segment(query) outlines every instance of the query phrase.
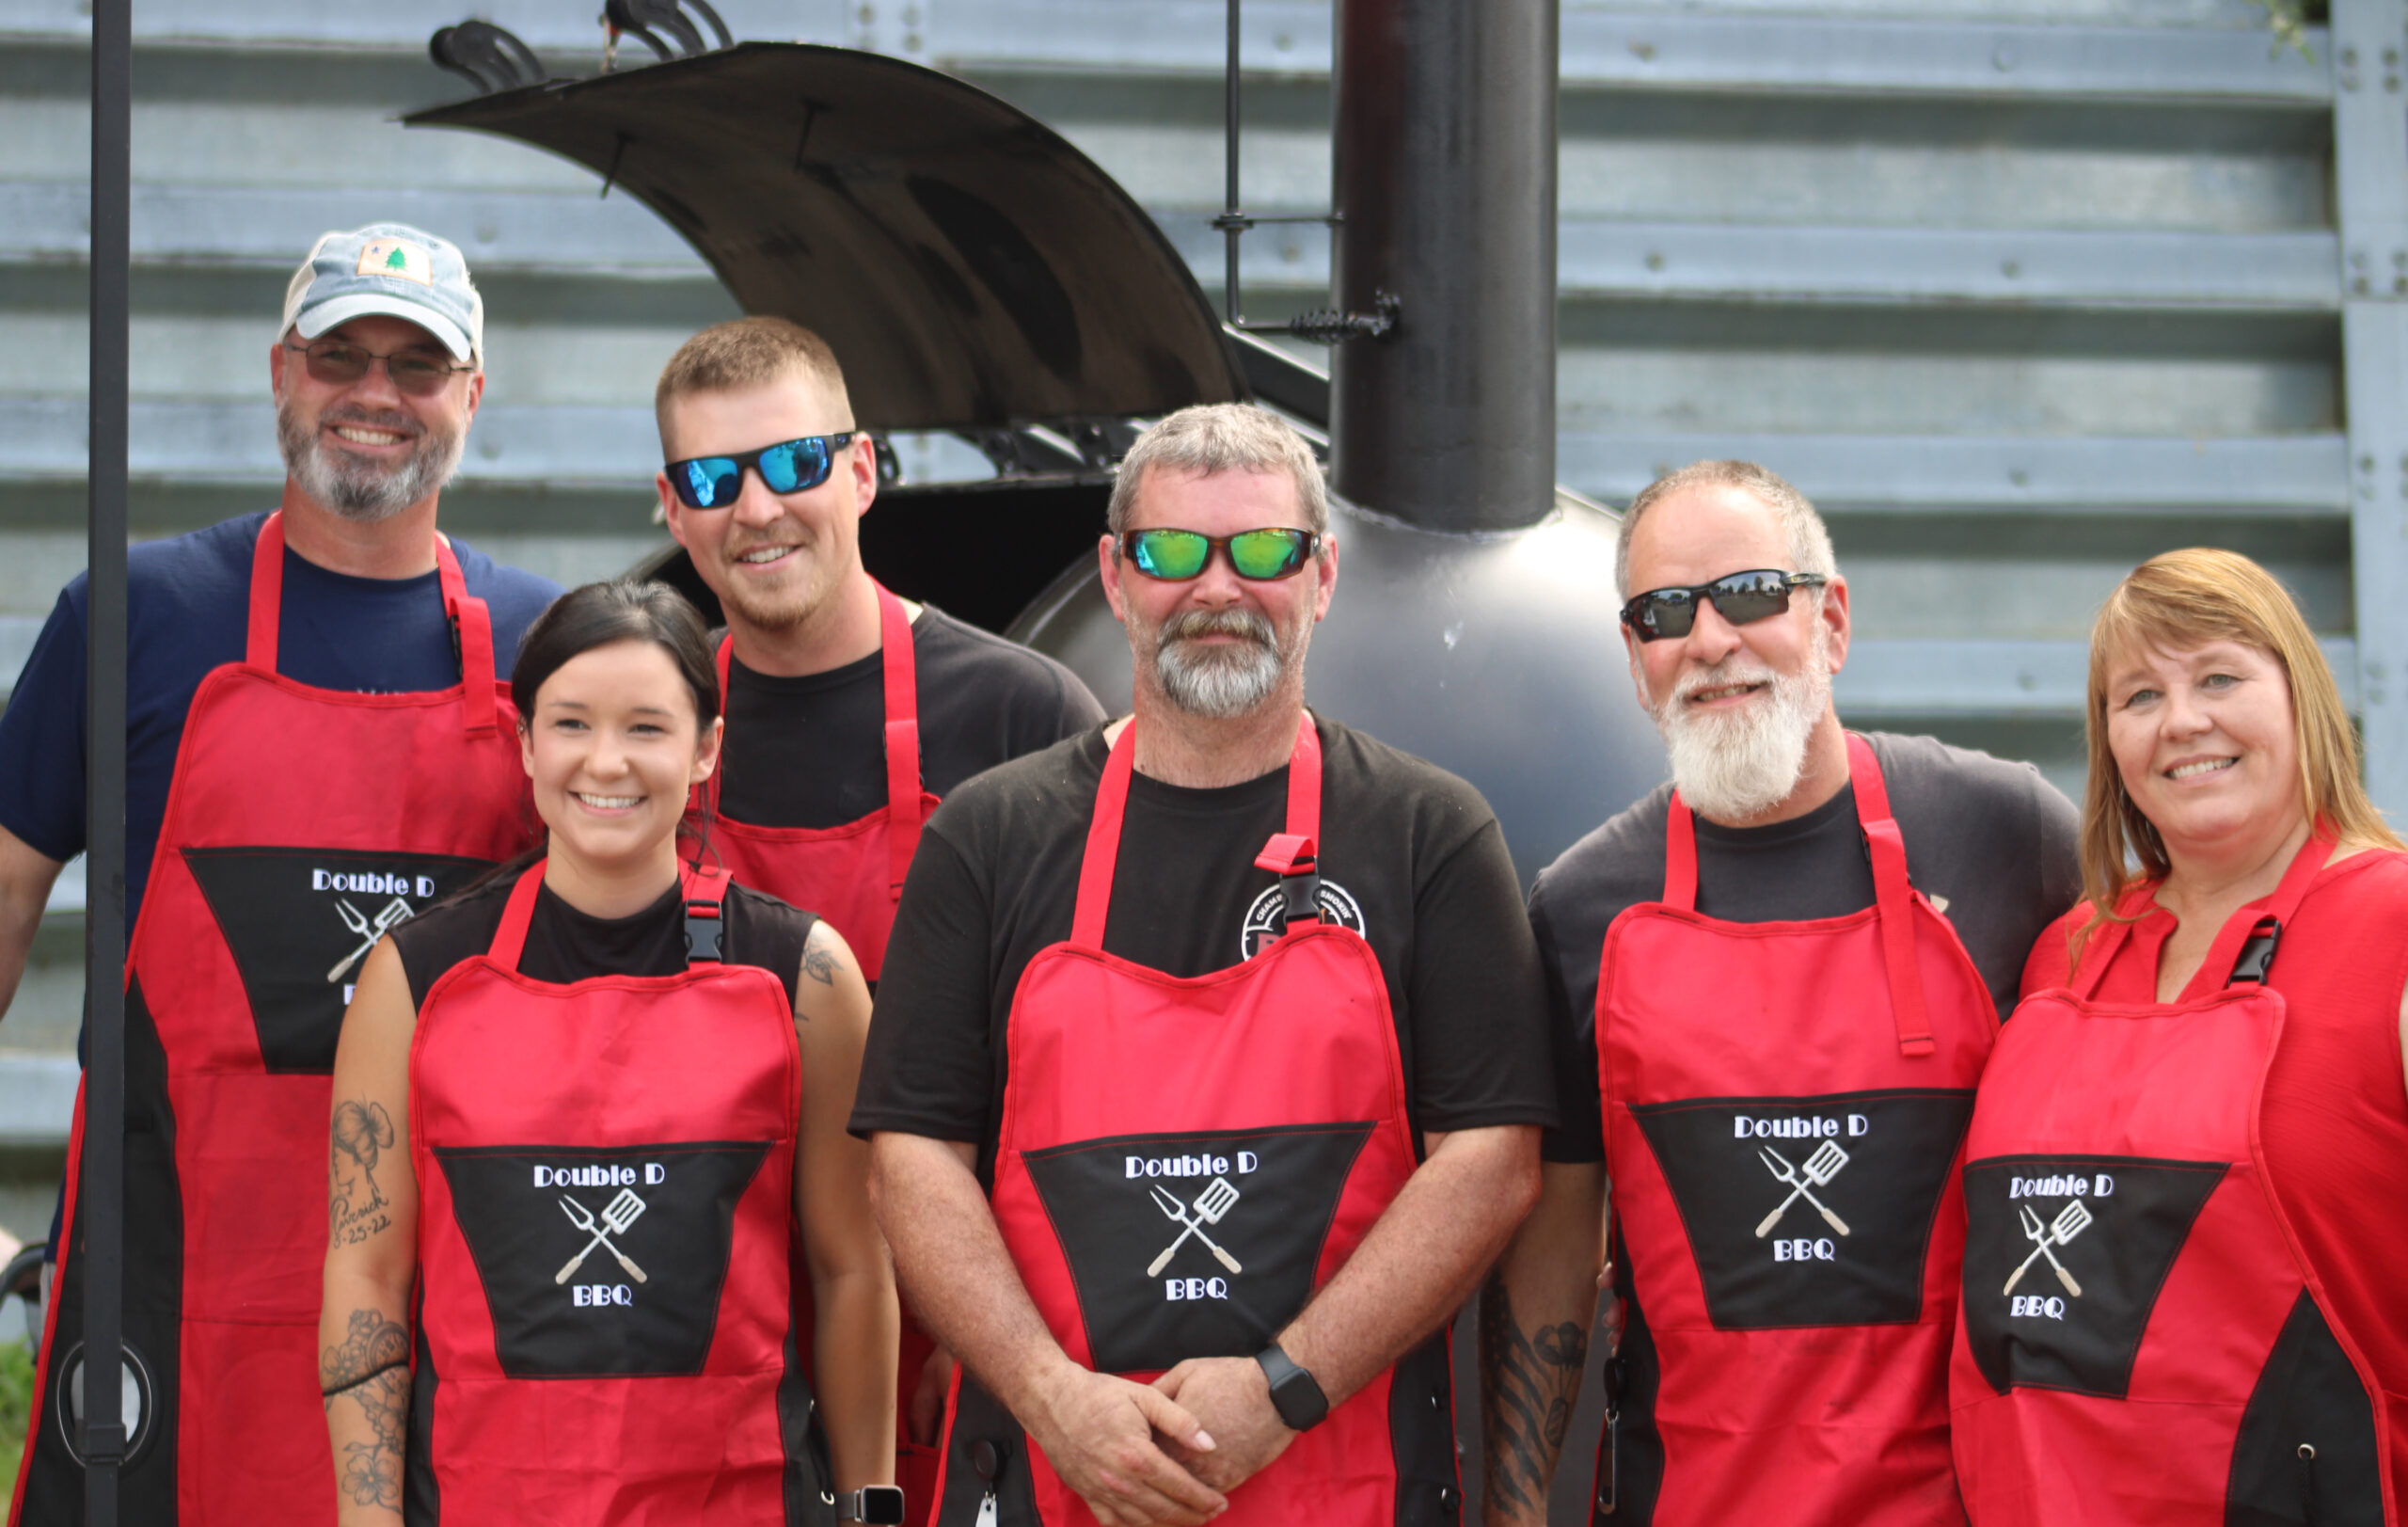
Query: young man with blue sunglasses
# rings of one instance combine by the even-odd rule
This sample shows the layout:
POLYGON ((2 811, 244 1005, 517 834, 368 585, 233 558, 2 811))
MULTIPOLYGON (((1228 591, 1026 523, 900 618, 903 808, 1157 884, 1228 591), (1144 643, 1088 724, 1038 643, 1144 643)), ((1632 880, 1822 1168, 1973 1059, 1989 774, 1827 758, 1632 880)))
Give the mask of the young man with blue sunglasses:
MULTIPOLYGON (((726 625, 718 649, 726 726, 721 767, 710 787, 710 845, 738 882, 821 915, 843 933, 875 984, 902 884, 928 810, 970 776, 1101 724, 1103 710, 1077 677, 1057 662, 882 588, 862 565, 857 525, 877 495, 874 444, 856 425, 838 359, 818 335, 784 319, 753 316, 717 326, 689 340, 664 369, 655 398, 665 465, 655 484, 669 528, 721 601, 726 625)), ((948 1366, 908 1318, 903 1341, 897 1472, 917 1521, 933 1480, 932 1440, 948 1366)))

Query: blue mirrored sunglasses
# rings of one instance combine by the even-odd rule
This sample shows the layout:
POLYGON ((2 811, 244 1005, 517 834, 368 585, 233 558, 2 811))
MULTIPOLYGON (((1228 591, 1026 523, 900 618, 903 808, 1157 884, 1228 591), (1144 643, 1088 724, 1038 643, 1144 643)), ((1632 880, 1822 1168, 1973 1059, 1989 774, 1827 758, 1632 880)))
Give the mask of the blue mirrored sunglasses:
POLYGON ((772 492, 786 495, 817 487, 830 478, 838 449, 851 440, 857 432, 847 432, 786 440, 732 455, 703 456, 666 463, 664 470, 679 501, 689 509, 710 510, 731 506, 740 492, 744 469, 751 467, 772 492))

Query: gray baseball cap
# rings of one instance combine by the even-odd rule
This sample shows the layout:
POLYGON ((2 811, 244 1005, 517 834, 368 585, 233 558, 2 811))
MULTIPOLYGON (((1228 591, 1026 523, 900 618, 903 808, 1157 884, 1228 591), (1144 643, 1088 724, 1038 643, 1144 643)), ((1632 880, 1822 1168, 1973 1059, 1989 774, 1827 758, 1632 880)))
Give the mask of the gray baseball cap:
POLYGON ((322 235, 293 277, 286 296, 282 328, 309 341, 349 320, 367 315, 393 316, 419 325, 437 339, 458 362, 470 362, 482 352, 483 302, 472 283, 462 252, 451 242, 403 223, 376 223, 350 231, 330 231, 322 235))

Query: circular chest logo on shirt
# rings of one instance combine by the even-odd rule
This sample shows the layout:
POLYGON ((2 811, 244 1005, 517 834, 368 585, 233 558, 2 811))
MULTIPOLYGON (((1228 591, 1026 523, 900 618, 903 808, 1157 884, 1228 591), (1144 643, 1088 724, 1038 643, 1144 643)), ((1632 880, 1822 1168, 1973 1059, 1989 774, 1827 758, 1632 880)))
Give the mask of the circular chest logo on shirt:
MULTIPOLYGON (((1283 888, 1275 884, 1264 890, 1249 906, 1244 921, 1241 942, 1241 959, 1252 959, 1285 931, 1283 888)), ((1366 925, 1359 903, 1342 885, 1325 878, 1319 883, 1318 903, 1326 920, 1364 935, 1366 925)))

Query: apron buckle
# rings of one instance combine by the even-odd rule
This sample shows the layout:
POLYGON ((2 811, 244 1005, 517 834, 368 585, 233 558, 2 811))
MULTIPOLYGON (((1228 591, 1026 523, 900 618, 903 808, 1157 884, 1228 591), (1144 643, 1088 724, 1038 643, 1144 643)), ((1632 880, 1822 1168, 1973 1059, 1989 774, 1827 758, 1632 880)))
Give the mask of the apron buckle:
POLYGON ((689 900, 686 903, 684 931, 688 963, 722 962, 721 904, 711 900, 689 900))

